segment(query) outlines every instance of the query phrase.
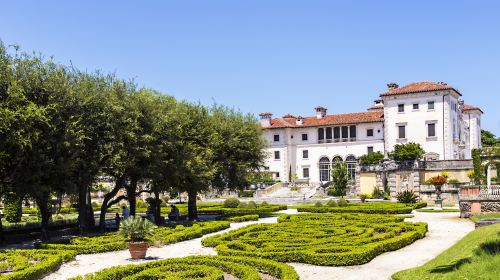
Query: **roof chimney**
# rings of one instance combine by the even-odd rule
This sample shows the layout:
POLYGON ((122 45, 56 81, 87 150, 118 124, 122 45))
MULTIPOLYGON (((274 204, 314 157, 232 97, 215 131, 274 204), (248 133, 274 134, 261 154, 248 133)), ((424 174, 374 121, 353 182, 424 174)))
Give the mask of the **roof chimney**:
POLYGON ((302 116, 298 116, 296 119, 296 125, 300 125, 304 124, 304 118, 302 116))
POLYGON ((381 99, 377 99, 379 100, 374 100, 374 105, 373 103, 372 107, 368 108, 368 111, 376 111, 383 110, 384 108, 383 100, 381 99))
POLYGON ((268 112, 264 112, 264 113, 259 114, 260 118, 260 123, 262 127, 266 128, 271 126, 272 113, 268 112))
POLYGON ((319 106, 315 108, 316 112, 316 116, 319 120, 320 119, 326 116, 327 112, 327 108, 320 106, 319 106))
POLYGON ((399 85, 397 83, 391 82, 387 84, 388 89, 391 90, 399 88, 399 85))

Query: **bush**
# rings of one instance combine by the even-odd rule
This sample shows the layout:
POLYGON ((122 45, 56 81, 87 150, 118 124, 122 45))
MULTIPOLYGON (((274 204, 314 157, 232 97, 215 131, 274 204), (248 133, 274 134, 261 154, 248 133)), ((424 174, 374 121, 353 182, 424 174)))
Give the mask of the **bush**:
POLYGON ((257 208, 257 204, 253 201, 249 201, 247 207, 250 208, 257 208))
POLYGON ((303 206, 297 207, 298 212, 325 213, 354 213, 377 214, 407 214, 411 213, 413 209, 423 208, 428 205, 424 202, 420 202, 411 204, 397 203, 392 203, 390 202, 386 203, 368 202, 366 203, 349 203, 345 206, 341 207, 326 206, 322 207, 308 206, 303 206))
POLYGON ((269 204, 265 201, 264 200, 261 204, 261 206, 268 206, 269 204))
POLYGON ((383 199, 386 200, 390 200, 391 199, 391 195, 388 193, 384 193, 383 199))
POLYGON ((76 255, 76 251, 68 251, 62 250, 58 251, 46 250, 0 250, 0 258, 1 262, 0 271, 1 274, 0 279, 19 280, 27 280, 38 279, 51 272, 55 271, 62 263, 73 259, 76 255))
POLYGON ((108 268, 95 273, 88 274, 83 277, 77 278, 83 280, 102 280, 135 279, 196 279, 200 278, 207 279, 224 279, 226 275, 231 275, 238 279, 263 279, 262 274, 269 275, 266 279, 298 280, 299 276, 291 266, 285 264, 270 260, 246 257, 206 256, 189 256, 191 257, 166 259, 137 265, 120 266, 108 268))
POLYGON ((389 153, 389 157, 397 161, 401 161, 414 160, 421 159, 425 153, 423 149, 420 144, 409 142, 411 143, 403 144, 396 144, 393 151, 389 153))
POLYGON ((365 202, 365 200, 371 198, 371 195, 369 194, 360 194, 359 196, 361 200, 361 202, 365 202))
POLYGON ((318 201, 313 205, 316 207, 321 207, 324 205, 320 202, 318 201))
POLYGON ((397 200, 401 203, 416 203, 418 198, 413 191, 407 190, 403 190, 405 191, 398 192, 396 196, 397 200))
MULTIPOLYGON (((42 249, 65 250, 73 250, 78 252, 78 254, 85 254, 121 250, 127 248, 126 238, 116 232, 90 237, 78 237, 70 239, 65 239, 55 242, 44 242, 36 245, 42 249)), ((152 237, 148 238, 149 244, 169 244, 195 238, 198 238, 206 234, 229 228, 230 224, 226 221, 212 221, 210 222, 189 223, 170 226, 164 226, 156 228, 152 237)))
POLYGON ((253 214, 249 215, 237 216, 226 218, 227 221, 232 222, 241 222, 252 221, 256 221, 259 219, 259 215, 255 214, 253 214))
POLYGON ((278 219, 278 223, 270 224, 256 224, 202 239, 203 246, 215 247, 218 255, 223 256, 237 256, 254 257, 273 260, 281 262, 294 262, 328 266, 355 265, 367 263, 380 254, 402 248, 425 236, 428 224, 404 222, 404 217, 387 215, 345 214, 304 214, 302 215, 281 215, 278 219))
POLYGON ((240 203, 237 208, 248 208, 248 203, 244 202, 240 202, 240 203))
POLYGON ((254 196, 255 192, 254 190, 242 190, 244 191, 240 191, 238 194, 239 197, 247 197, 249 198, 254 196))
POLYGON ((376 187, 375 186, 371 194, 372 198, 377 199, 383 199, 385 194, 385 192, 376 187))
POLYGON ((6 220, 11 223, 16 223, 21 222, 22 212, 22 198, 21 198, 16 194, 12 192, 10 192, 5 194, 4 203, 4 212, 6 220))
POLYGON ((328 201, 326 205, 326 206, 331 207, 337 207, 338 205, 336 201, 332 199, 328 201))
POLYGON ((344 207, 348 205, 348 203, 344 198, 340 198, 338 202, 338 206, 340 207, 344 207))
POLYGON ((450 179, 449 178, 448 183, 453 184, 455 184, 460 183, 458 179, 450 179))
POLYGON ((236 208, 240 205, 240 201, 236 198, 229 198, 224 201, 224 208, 236 208))
POLYGON ((293 191, 299 191, 300 189, 301 188, 297 186, 294 186, 290 187, 290 190, 293 191))
POLYGON ((360 164, 363 165, 375 165, 381 163, 384 159, 384 154, 378 151, 376 152, 374 152, 367 154, 364 155, 359 158, 360 160, 360 164))

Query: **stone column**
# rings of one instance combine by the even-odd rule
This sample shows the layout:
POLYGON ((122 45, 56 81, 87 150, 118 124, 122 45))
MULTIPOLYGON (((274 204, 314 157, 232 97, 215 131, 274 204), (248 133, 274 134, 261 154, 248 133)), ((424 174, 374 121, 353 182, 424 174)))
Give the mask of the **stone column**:
POLYGON ((487 175, 487 185, 488 189, 490 188, 491 184, 491 175, 492 171, 491 168, 491 164, 489 164, 487 168, 486 177, 487 175))

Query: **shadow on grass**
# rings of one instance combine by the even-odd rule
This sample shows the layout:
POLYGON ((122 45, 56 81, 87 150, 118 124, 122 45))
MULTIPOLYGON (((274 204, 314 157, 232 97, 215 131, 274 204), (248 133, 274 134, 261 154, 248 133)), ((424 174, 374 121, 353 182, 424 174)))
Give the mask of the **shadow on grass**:
POLYGON ((461 259, 451 264, 447 265, 439 266, 429 271, 432 273, 446 273, 454 271, 459 269, 462 265, 470 263, 472 261, 471 258, 463 258, 465 259, 461 259))
POLYGON ((482 243, 478 249, 480 252, 492 255, 500 254, 500 240, 494 240, 496 241, 485 242, 487 243, 482 243))

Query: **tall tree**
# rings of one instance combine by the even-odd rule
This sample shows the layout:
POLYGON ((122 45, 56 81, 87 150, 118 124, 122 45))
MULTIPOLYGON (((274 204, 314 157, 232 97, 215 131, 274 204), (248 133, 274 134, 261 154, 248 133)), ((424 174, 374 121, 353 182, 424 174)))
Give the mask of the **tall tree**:
POLYGON ((492 132, 485 130, 481 130, 481 143, 483 147, 487 147, 500 146, 500 138, 497 138, 492 132))
POLYGON ((346 195, 348 180, 349 182, 349 176, 347 171, 347 167, 345 162, 337 161, 334 165, 331 171, 332 182, 334 190, 334 194, 337 196, 342 196, 342 197, 346 195))

